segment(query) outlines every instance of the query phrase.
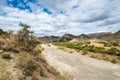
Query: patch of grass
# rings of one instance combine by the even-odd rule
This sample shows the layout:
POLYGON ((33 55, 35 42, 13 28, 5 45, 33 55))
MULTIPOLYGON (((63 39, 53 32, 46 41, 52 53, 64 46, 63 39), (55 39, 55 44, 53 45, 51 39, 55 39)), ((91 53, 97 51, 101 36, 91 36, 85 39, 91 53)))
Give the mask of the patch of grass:
POLYGON ((102 57, 105 57, 107 55, 103 54, 102 57))
POLYGON ((103 60, 108 61, 110 59, 108 57, 104 57, 103 60))
POLYGON ((74 79, 73 75, 68 72, 63 72, 63 76, 65 79, 66 80, 73 80, 74 79))
POLYGON ((117 63, 117 60, 116 59, 112 59, 111 62, 113 63, 117 63))
POLYGON ((82 53, 82 55, 84 55, 88 54, 88 51, 83 50, 82 53))
POLYGON ((20 68, 25 76, 32 76, 33 72, 37 69, 37 66, 35 62, 34 62, 32 57, 31 56, 23 57, 23 56, 18 59, 18 64, 20 68))
POLYGON ((20 56, 18 59, 18 64, 19 66, 23 66, 33 59, 31 56, 26 55, 26 57, 24 56, 20 56))
POLYGON ((33 76, 31 80, 39 80, 37 77, 33 76))
POLYGON ((73 53, 73 51, 68 52, 71 53, 73 53))
POLYGON ((0 74, 0 80, 12 80, 10 78, 10 74, 11 73, 7 72, 4 74, 0 74))
POLYGON ((40 67, 39 72, 41 77, 47 77, 47 75, 43 69, 41 68, 40 67))
POLYGON ((96 56, 92 54, 92 55, 89 56, 92 58, 97 58, 97 56, 96 56))

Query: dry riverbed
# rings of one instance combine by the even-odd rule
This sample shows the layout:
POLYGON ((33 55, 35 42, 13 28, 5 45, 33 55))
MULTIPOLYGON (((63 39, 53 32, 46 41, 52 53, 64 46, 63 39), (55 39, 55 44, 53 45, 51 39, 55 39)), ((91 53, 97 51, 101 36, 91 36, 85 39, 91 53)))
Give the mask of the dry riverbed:
POLYGON ((75 53, 77 54, 68 54, 68 52, 66 52, 57 48, 57 47, 52 45, 50 46, 43 44, 42 45, 42 46, 44 49, 43 53, 42 53, 45 57, 49 64, 56 68, 62 75, 66 77, 66 80, 68 80, 67 78, 69 77, 69 80, 116 80, 120 80, 120 64, 112 64, 112 63, 101 60, 94 59, 87 56, 85 56, 75 53))

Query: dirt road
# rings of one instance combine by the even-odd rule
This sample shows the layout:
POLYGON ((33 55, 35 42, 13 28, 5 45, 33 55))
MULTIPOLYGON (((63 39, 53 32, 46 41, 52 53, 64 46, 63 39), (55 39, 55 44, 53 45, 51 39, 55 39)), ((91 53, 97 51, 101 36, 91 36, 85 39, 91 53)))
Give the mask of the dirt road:
POLYGON ((46 50, 43 51, 43 54, 48 62, 48 63, 54 67, 59 71, 64 73, 65 76, 69 75, 68 74, 63 72, 69 72, 68 73, 74 76, 74 80, 120 80, 120 65, 118 64, 112 64, 112 63, 101 60, 94 59, 86 56, 81 55, 77 53, 73 54, 75 53, 70 54, 64 51, 60 50, 55 46, 52 45, 50 46, 43 44, 42 43, 42 47, 46 50))

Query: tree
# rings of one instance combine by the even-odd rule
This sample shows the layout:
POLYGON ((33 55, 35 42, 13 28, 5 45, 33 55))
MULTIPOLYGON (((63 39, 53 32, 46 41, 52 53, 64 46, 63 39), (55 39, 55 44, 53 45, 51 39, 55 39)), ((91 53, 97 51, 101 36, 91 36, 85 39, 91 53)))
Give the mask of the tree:
POLYGON ((0 35, 7 33, 1 29, 0 30, 0 35))
POLYGON ((26 24, 20 23, 19 25, 23 28, 18 32, 17 37, 17 41, 20 46, 24 46, 24 48, 29 49, 33 49, 31 48, 35 47, 35 41, 33 35, 33 31, 28 30, 30 29, 30 26, 26 24))

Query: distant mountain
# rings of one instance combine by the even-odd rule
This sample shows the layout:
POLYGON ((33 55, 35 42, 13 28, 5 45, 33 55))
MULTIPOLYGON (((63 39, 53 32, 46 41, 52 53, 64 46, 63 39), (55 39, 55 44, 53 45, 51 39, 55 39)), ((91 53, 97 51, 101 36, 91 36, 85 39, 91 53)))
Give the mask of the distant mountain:
POLYGON ((60 37, 58 36, 43 36, 45 37, 40 37, 41 40, 48 41, 59 41, 60 39, 60 37))
POLYGON ((78 36, 77 36, 70 34, 65 34, 62 36, 61 37, 57 36, 49 36, 41 37, 41 39, 48 41, 72 41, 70 40, 75 41, 85 40, 92 39, 100 39, 108 41, 116 41, 120 42, 120 30, 114 33, 108 32, 106 32, 95 33, 87 34, 82 34, 78 36))
POLYGON ((120 30, 114 33, 115 34, 120 34, 120 30))
POLYGON ((91 38, 95 38, 100 39, 100 38, 112 35, 112 33, 110 32, 102 32, 98 33, 94 33, 88 34, 86 35, 89 36, 91 38))
POLYGON ((64 34, 60 39, 60 41, 69 41, 73 39, 74 38, 76 38, 76 36, 71 34, 64 34))
POLYGON ((89 39, 92 38, 87 35, 83 34, 82 34, 76 38, 83 39, 89 39))
POLYGON ((105 36, 100 39, 102 39, 107 41, 114 42, 112 41, 120 42, 120 30, 108 36, 105 36))

